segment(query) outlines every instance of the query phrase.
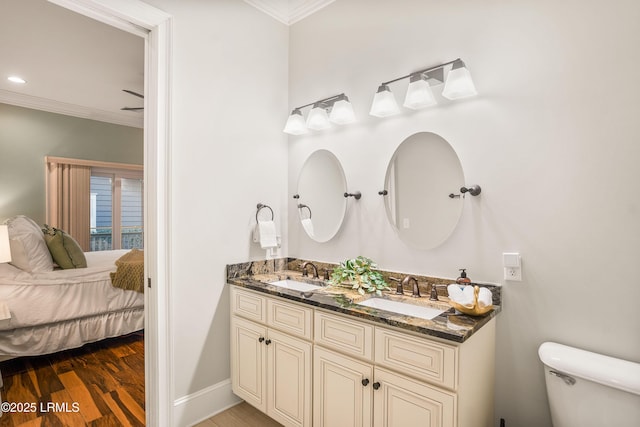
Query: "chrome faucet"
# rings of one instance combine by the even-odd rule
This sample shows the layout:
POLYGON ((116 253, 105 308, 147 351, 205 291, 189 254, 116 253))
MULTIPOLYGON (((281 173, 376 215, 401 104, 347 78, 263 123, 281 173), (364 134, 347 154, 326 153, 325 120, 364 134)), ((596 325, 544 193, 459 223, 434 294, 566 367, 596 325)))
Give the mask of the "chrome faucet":
POLYGON ((420 293, 418 285, 418 280, 413 276, 406 276, 402 281, 402 285, 404 288, 405 284, 408 288, 409 283, 413 281, 412 296, 417 298, 421 296, 420 293))
POLYGON ((306 267, 310 265, 313 269, 313 278, 315 279, 319 278, 317 267, 311 262, 307 261, 308 262, 304 262, 301 266, 302 272, 302 276, 304 277, 308 277, 308 273, 307 272, 306 267))

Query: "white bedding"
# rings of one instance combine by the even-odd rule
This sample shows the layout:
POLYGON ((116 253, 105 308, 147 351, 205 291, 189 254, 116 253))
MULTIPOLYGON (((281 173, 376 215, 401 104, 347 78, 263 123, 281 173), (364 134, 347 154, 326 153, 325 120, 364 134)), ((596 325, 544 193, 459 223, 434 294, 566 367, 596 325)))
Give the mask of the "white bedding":
POLYGON ((110 313, 143 309, 144 305, 144 294, 112 287, 109 273, 116 270, 115 261, 128 250, 86 252, 88 268, 61 270, 32 274, 18 269, 8 264, 0 264, 0 300, 7 305, 11 314, 11 321, 0 327, 0 332, 21 328, 26 328, 103 315, 110 313))

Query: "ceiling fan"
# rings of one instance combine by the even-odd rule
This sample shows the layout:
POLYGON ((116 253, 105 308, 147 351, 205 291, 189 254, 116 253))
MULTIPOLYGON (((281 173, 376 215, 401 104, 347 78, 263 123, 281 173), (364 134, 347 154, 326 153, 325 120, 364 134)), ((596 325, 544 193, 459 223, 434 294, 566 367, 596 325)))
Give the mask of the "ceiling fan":
MULTIPOLYGON (((120 109, 126 111, 139 111, 144 110, 144 107, 124 107, 120 109)), ((142 95, 133 91, 125 89, 123 89, 123 91, 130 94, 138 97, 144 99, 144 95, 142 95)))

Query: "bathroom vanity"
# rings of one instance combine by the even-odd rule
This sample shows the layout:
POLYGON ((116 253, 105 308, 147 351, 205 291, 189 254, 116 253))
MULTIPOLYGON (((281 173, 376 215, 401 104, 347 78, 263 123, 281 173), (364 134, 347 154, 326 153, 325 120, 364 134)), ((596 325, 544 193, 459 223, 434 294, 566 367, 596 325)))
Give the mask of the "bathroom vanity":
POLYGON ((496 292, 493 311, 483 317, 471 317, 454 313, 445 302, 429 302, 428 298, 394 297, 418 305, 445 310, 430 320, 359 304, 368 298, 345 288, 322 288, 311 291, 277 286, 269 283, 287 278, 305 282, 318 282, 302 277, 299 271, 283 269, 240 275, 238 271, 247 271, 244 265, 240 268, 228 268, 228 282, 231 286, 231 374, 234 393, 285 426, 397 426, 488 427, 493 425, 495 318, 500 309, 500 292, 496 292))

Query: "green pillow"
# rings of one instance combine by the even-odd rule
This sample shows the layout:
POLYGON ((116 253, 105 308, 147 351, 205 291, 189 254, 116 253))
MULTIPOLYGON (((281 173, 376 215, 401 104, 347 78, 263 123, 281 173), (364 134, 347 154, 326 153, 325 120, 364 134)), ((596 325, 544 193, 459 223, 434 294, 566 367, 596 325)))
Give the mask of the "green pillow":
POLYGON ((45 224, 43 229, 45 241, 53 259, 62 269, 82 268, 86 268, 87 264, 85 256, 83 251, 77 242, 68 234, 62 230, 51 227, 45 224))

